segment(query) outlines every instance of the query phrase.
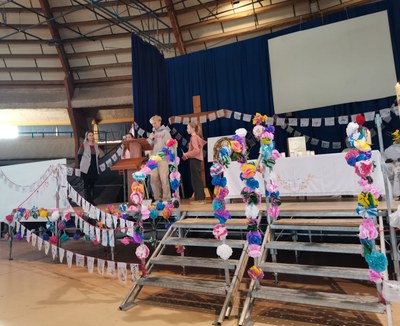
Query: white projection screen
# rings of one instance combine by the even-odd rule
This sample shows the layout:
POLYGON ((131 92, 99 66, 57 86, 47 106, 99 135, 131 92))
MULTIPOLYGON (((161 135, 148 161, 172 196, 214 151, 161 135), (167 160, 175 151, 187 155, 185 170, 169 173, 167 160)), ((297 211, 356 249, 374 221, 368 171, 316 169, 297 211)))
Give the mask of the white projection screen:
POLYGON ((376 13, 304 31, 297 32, 268 40, 269 49, 272 84, 275 113, 283 113, 322 107, 332 105, 376 99, 394 95, 394 88, 396 81, 395 69, 387 15, 386 11, 376 13))

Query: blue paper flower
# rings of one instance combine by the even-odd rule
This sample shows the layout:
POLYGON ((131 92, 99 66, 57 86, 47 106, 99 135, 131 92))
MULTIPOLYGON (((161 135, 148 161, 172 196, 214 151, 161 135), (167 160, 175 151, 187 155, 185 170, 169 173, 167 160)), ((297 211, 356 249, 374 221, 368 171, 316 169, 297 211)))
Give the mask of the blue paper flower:
POLYGON ((156 206, 156 209, 160 211, 160 210, 164 210, 165 206, 163 203, 164 202, 159 201, 156 206))
POLYGON ((48 241, 50 238, 48 234, 46 233, 45 232, 42 236, 43 240, 48 241))
POLYGON ((261 245, 262 241, 262 239, 261 235, 259 231, 256 231, 252 232, 248 232, 246 237, 249 244, 254 244, 261 245))
POLYGON ((250 178, 246 180, 246 186, 252 189, 256 189, 259 188, 259 183, 256 179, 252 178, 250 178))
POLYGON ((221 210, 223 210, 225 205, 223 205, 225 204, 217 199, 214 199, 212 203, 212 207, 214 211, 221 210))
POLYGON ((174 190, 178 189, 180 183, 179 180, 175 179, 171 179, 173 180, 170 180, 170 183, 172 191, 176 191, 174 190))
POLYGON ((386 269, 388 264, 387 257, 382 253, 375 251, 373 251, 373 252, 365 257, 365 259, 368 264, 370 268, 378 272, 384 272, 386 269))
POLYGON ((153 209, 150 210, 150 215, 149 215, 152 220, 153 218, 153 220, 158 218, 158 214, 157 210, 153 209))

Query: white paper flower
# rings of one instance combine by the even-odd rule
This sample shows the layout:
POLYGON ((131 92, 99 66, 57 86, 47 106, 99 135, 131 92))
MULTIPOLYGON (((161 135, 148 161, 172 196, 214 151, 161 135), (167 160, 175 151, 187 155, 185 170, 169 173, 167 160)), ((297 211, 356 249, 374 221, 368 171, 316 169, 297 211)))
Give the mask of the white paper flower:
POLYGON ((358 124, 354 122, 350 122, 347 127, 346 130, 347 137, 348 136, 350 136, 357 131, 358 131, 359 127, 359 125, 358 124))
POLYGON ((251 204, 253 205, 246 205, 245 210, 246 217, 252 219, 256 219, 258 216, 259 212, 259 208, 255 205, 251 204))
POLYGON ((244 128, 240 128, 236 130, 235 133, 238 136, 242 138, 244 138, 246 136, 247 132, 248 131, 244 128))
POLYGON ((226 260, 230 258, 233 252, 231 248, 227 245, 225 244, 223 244, 217 247, 217 255, 224 260, 226 260))
POLYGON ((53 211, 53 212, 50 217, 49 216, 50 221, 54 222, 58 220, 60 218, 60 214, 58 210, 57 210, 53 211))

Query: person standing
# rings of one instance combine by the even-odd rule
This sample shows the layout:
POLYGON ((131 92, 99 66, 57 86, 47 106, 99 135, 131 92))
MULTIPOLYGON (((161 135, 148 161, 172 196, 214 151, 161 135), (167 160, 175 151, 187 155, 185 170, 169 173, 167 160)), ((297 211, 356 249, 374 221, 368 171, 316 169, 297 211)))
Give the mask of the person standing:
MULTIPOLYGON (((123 147, 123 152, 121 158, 122 159, 127 159, 131 158, 130 155, 130 151, 128 146, 127 148, 124 144, 123 147)), ((133 140, 134 138, 133 134, 130 132, 124 136, 124 140, 126 141, 133 140)))
POLYGON ((201 165, 204 159, 203 148, 206 143, 203 139, 199 133, 199 128, 197 124, 193 122, 190 122, 187 127, 187 132, 191 135, 189 144, 189 148, 187 152, 183 154, 183 160, 189 159, 190 170, 192 187, 194 192, 194 198, 196 202, 204 201, 205 197, 204 189, 204 185, 202 179, 201 169, 201 165))
POLYGON ((78 157, 80 164, 81 178, 84 182, 84 195, 85 199, 92 203, 93 203, 95 196, 95 182, 97 181, 99 173, 98 161, 99 155, 99 149, 97 145, 94 140, 94 135, 92 131, 87 131, 85 135, 85 139, 83 143, 80 147, 78 153, 78 157))
MULTIPOLYGON (((169 167, 168 162, 166 156, 158 163, 158 167, 151 172, 151 181, 150 179, 151 187, 153 192, 154 200, 163 200, 165 201, 171 199, 171 193, 169 181, 169 167)), ((165 147, 166 143, 171 137, 170 133, 166 127, 161 125, 162 119, 160 116, 156 115, 150 118, 150 122, 153 127, 153 131, 147 140, 149 144, 153 146, 152 155, 156 155, 165 147)))

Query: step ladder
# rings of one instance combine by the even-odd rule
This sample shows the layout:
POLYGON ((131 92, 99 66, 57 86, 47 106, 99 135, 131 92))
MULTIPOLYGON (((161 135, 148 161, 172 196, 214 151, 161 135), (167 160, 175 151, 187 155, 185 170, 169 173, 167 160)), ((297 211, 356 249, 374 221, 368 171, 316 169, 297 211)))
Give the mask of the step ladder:
MULTIPOLYGON (((361 244, 353 244, 336 242, 332 243, 314 242, 312 237, 321 236, 351 236, 358 240, 358 227, 361 222, 361 218, 354 218, 350 213, 348 218, 332 218, 333 214, 326 214, 327 218, 292 218, 285 218, 278 220, 267 226, 266 234, 263 244, 263 251, 260 262, 260 266, 265 273, 272 273, 275 277, 275 286, 263 286, 257 281, 251 281, 249 289, 239 321, 239 325, 251 325, 251 311, 255 300, 268 300, 323 307, 377 313, 386 313, 388 325, 392 325, 391 308, 389 303, 384 304, 377 296, 364 296, 327 292, 320 292, 289 288, 278 287, 278 274, 286 274, 324 278, 335 278, 362 281, 369 280, 368 266, 362 268, 331 266, 323 266, 299 264, 298 259, 298 252, 322 252, 327 254, 338 253, 349 255, 360 255, 362 248, 361 244), (278 263, 278 253, 282 250, 295 252, 295 263, 278 263), (309 242, 298 242, 298 234, 309 237, 309 242), (291 237, 293 241, 279 241, 282 234, 291 237), (267 262, 268 252, 271 256, 271 262, 267 262)), ((385 246, 383 232, 381 232, 380 245, 377 249, 385 253, 385 246)), ((382 216, 379 216, 379 228, 383 230, 382 216)), ((305 217, 304 213, 299 212, 299 217, 305 217)), ((384 276, 387 278, 387 271, 384 276)), ((341 213, 341 217, 346 215, 341 213)))
POLYGON ((167 246, 181 245, 188 247, 215 248, 223 243, 212 237, 212 230, 219 220, 213 218, 190 218, 184 213, 182 218, 170 227, 157 247, 146 265, 148 271, 147 275, 137 280, 122 303, 119 308, 124 311, 133 307, 140 292, 144 286, 148 286, 172 289, 181 291, 196 292, 224 297, 224 302, 216 324, 221 324, 230 314, 234 305, 234 300, 238 299, 237 293, 244 273, 248 258, 247 253, 247 243, 245 239, 245 234, 247 227, 247 218, 235 218, 227 221, 226 227, 229 231, 234 230, 242 234, 241 239, 226 239, 225 243, 229 245, 239 258, 225 261, 221 259, 215 254, 215 258, 186 256, 184 252, 180 254, 170 255, 165 253, 167 246), (191 267, 212 269, 216 271, 224 269, 224 278, 218 277, 209 278, 187 275, 185 267, 191 267), (182 266, 182 275, 163 276, 152 272, 155 266, 161 269, 166 266, 182 266), (187 237, 198 232, 199 237, 187 237))

